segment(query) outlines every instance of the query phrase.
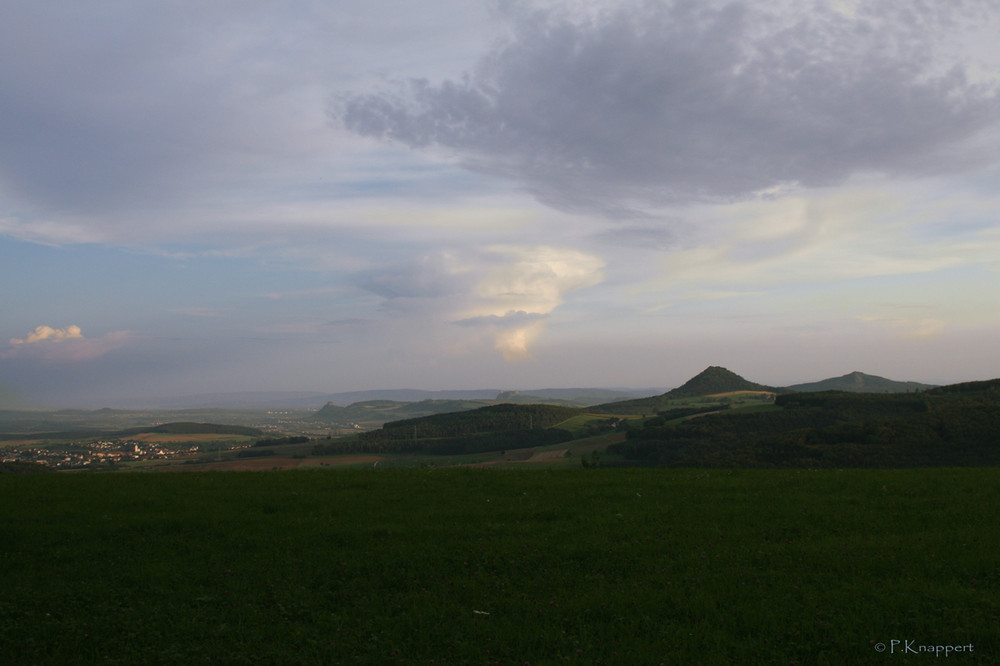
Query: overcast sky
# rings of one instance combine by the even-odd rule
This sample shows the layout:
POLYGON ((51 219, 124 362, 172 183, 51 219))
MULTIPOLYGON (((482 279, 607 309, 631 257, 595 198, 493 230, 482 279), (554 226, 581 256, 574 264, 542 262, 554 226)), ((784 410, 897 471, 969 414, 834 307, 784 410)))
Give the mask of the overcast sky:
POLYGON ((505 0, 253 1, 0 0, 0 405, 95 407, 154 403, 159 396, 225 391, 677 386, 709 365, 722 365, 757 382, 780 386, 860 371, 901 380, 943 383, 1000 377, 1000 8, 994 0, 554 1, 505 0))

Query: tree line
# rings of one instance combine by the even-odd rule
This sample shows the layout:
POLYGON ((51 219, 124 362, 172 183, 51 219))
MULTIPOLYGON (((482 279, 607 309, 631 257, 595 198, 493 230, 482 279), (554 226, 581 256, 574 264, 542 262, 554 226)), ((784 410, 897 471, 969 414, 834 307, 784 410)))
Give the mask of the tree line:
POLYGON ((909 394, 862 394, 835 391, 778 395, 774 409, 743 413, 739 411, 709 415, 670 425, 661 420, 651 420, 646 427, 629 429, 624 442, 609 447, 607 451, 644 464, 668 466, 751 467, 883 467, 1000 465, 1000 379, 909 394))
POLYGON ((405 453, 456 454, 498 451, 559 443, 573 439, 573 434, 566 430, 550 427, 581 413, 578 409, 552 405, 530 404, 526 405, 500 404, 463 412, 440 414, 386 423, 381 429, 346 438, 322 440, 313 445, 312 455, 327 455, 345 453, 405 453))

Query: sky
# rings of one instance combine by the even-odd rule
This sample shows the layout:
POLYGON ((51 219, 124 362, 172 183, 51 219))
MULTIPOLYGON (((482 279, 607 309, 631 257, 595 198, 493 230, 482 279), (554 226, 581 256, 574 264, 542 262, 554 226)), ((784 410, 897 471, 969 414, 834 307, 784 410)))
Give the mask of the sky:
POLYGON ((995 0, 662 0, 382 0, 197 1, 0 0, 0 406, 87 407, 154 405, 163 397, 217 392, 677 386, 709 365, 721 365, 756 382, 782 386, 861 371, 895 379, 939 384, 1000 377, 1000 14, 995 0))

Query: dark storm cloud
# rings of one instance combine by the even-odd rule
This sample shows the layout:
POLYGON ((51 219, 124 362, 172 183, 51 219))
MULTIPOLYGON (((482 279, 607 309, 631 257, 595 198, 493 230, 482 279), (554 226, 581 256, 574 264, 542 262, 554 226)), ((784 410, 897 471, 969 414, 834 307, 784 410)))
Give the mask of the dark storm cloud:
POLYGON ((909 3, 862 3, 855 14, 838 11, 827 3, 792 3, 781 14, 760 8, 762 3, 679 2, 636 2, 584 18, 556 10, 534 10, 516 1, 505 6, 512 25, 512 38, 491 52, 464 79, 437 84, 412 78, 398 90, 347 97, 333 111, 348 129, 362 135, 391 139, 414 148, 437 147, 452 151, 471 169, 517 181, 541 201, 560 208, 635 216, 643 207, 682 202, 735 200, 790 182, 810 187, 837 184, 856 174, 920 175, 962 169, 993 157, 988 149, 971 143, 983 130, 1000 125, 1000 98, 995 87, 972 83, 960 63, 940 62, 939 39, 959 27, 970 2, 920 10, 909 3))

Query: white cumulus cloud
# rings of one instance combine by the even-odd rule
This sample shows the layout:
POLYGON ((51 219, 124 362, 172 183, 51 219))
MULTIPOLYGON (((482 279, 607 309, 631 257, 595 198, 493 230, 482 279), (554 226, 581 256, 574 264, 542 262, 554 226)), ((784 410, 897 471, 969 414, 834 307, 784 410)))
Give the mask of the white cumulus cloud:
POLYGON ((115 331, 96 338, 89 339, 84 337, 79 326, 71 325, 64 328, 58 328, 42 325, 23 338, 12 338, 8 349, 0 353, 0 358, 9 359, 17 358, 38 360, 48 362, 63 362, 86 361, 102 356, 124 344, 132 335, 130 331, 115 331))
POLYGON ((530 358, 530 347, 543 330, 546 317, 564 302, 564 297, 569 292, 598 284, 603 280, 604 262, 598 257, 572 249, 547 246, 524 247, 514 246, 493 247, 494 255, 506 259, 490 269, 474 288, 475 304, 467 310, 459 323, 470 324, 486 324, 494 330, 495 346, 508 361, 530 358))
POLYGON ((428 255, 413 261, 366 271, 356 276, 356 285, 385 299, 384 310, 397 316, 450 322, 464 327, 491 331, 497 349, 509 360, 529 358, 531 344, 543 330, 547 319, 565 300, 568 293, 603 282, 604 261, 595 255, 569 248, 545 245, 497 245, 478 250, 465 249, 428 255))
POLYGON ((71 325, 61 329, 43 325, 37 327, 23 339, 12 338, 9 342, 13 345, 28 344, 46 341, 58 341, 83 338, 80 327, 75 325, 71 325))

